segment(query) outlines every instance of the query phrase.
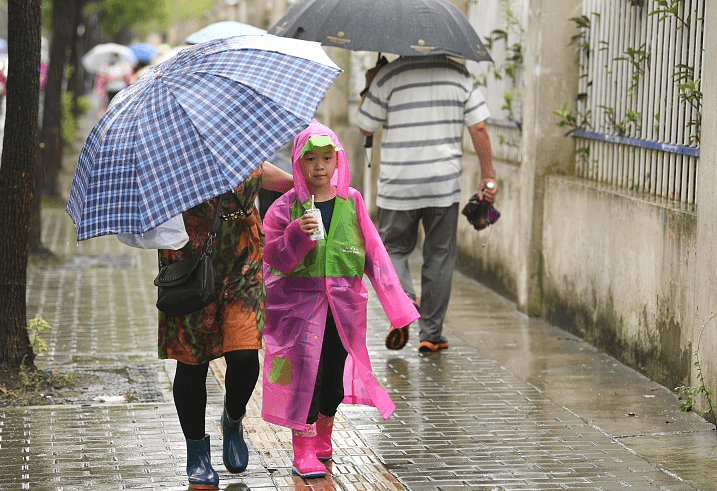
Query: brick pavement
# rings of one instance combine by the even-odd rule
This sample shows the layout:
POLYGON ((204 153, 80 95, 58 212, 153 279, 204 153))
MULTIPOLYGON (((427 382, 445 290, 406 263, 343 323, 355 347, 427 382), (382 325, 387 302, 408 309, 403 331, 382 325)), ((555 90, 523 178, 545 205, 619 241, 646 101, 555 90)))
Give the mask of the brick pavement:
MULTIPOLYGON (((209 378, 208 424, 222 489, 406 489, 410 490, 451 489, 532 490, 555 489, 649 489, 672 490, 716 489, 685 480, 642 458, 604 430, 550 399, 545 393, 462 341, 451 328, 447 333, 452 348, 439 354, 418 354, 415 329, 408 346, 400 352, 387 351, 382 344, 387 321, 373 295, 369 305, 369 349, 376 373, 398 405, 395 415, 386 423, 372 408, 341 406, 335 433, 336 456, 327 479, 306 482, 291 475, 290 432, 263 422, 260 417, 260 386, 255 390, 246 421, 251 453, 249 469, 238 477, 223 471, 218 423, 222 406, 223 360, 212 363, 214 377, 209 378)), ((42 364, 81 369, 154 367, 161 400, 120 404, 95 402, 74 405, 0 409, 0 489, 72 490, 77 489, 186 489, 184 443, 171 399, 172 362, 156 361, 156 314, 151 283, 156 267, 154 252, 127 248, 110 236, 76 244, 72 224, 60 209, 47 209, 44 216, 44 241, 62 259, 60 264, 33 264, 28 271, 28 316, 41 315, 54 326, 48 340, 50 349, 42 364)), ((493 295, 475 282, 472 294, 493 295)), ((470 319, 478 324, 486 320, 476 313, 470 319)), ((705 431, 705 427, 695 420, 693 431, 705 431)), ((504 325, 505 317, 493 320, 504 325)))
MULTIPOLYGON (((326 479, 304 481, 291 475, 290 432, 263 422, 260 417, 261 386, 257 386, 245 420, 251 460, 247 472, 234 477, 223 470, 218 422, 222 409, 224 360, 214 361, 209 379, 208 428, 213 444, 212 454, 223 490, 450 490, 454 489, 525 490, 566 489, 717 490, 717 446, 713 429, 697 416, 678 412, 676 396, 662 387, 653 400, 620 388, 620 382, 636 376, 613 359, 595 352, 573 337, 544 323, 528 321, 511 303, 462 275, 456 275, 446 334, 452 348, 439 354, 418 354, 415 328, 407 348, 396 353, 383 348, 386 321, 374 296, 369 303, 369 350, 376 374, 397 404, 396 414, 386 423, 373 409, 343 405, 337 418, 335 437, 336 456, 326 479), (624 404, 639 404, 641 418, 627 418, 624 404), (602 396, 606 388, 615 398, 602 396)), ((156 360, 156 329, 155 290, 151 282, 156 272, 156 253, 128 248, 109 236, 76 244, 71 220, 59 209, 47 208, 43 216, 43 241, 60 259, 28 267, 28 317, 43 316, 54 328, 44 335, 50 351, 38 364, 69 370, 127 371, 142 383, 142 390, 131 390, 138 402, 101 402, 90 397, 82 404, 0 409, 0 490, 106 490, 111 489, 186 490, 184 442, 171 398, 174 362, 156 360)), ((112 386, 109 393, 127 388, 112 386)))

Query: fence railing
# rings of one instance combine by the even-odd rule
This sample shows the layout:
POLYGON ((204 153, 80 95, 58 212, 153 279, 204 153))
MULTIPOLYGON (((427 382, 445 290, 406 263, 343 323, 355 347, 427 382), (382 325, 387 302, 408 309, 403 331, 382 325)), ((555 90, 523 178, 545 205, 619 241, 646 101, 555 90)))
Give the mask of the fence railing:
POLYGON ((577 175, 592 180, 642 192, 691 205, 695 205, 698 164, 701 98, 699 83, 702 73, 702 47, 705 0, 584 0, 580 29, 581 37, 575 40, 580 52, 581 75, 576 112, 580 130, 575 132, 578 148, 577 175))
POLYGON ((525 50, 525 28, 528 22, 528 0, 475 0, 470 3, 468 17, 472 25, 488 48, 494 63, 483 63, 468 62, 468 68, 474 74, 485 97, 491 116, 488 122, 490 128, 494 157, 505 162, 519 163, 522 134, 523 90, 524 80, 522 56, 525 50))

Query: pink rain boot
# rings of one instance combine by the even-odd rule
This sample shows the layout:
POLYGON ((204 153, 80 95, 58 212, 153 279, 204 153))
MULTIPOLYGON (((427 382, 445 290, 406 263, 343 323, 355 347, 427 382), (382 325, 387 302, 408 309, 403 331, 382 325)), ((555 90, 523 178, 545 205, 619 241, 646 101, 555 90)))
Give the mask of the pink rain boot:
POLYGON ((294 456, 292 473, 304 478, 326 477, 326 467, 317 459, 315 450, 316 428, 316 424, 312 424, 304 431, 292 430, 292 439, 294 456))
POLYGON ((332 459, 332 444, 331 437, 334 424, 334 417, 329 417, 320 413, 316 425, 316 429, 317 435, 315 441, 316 456, 319 460, 324 461, 332 459))

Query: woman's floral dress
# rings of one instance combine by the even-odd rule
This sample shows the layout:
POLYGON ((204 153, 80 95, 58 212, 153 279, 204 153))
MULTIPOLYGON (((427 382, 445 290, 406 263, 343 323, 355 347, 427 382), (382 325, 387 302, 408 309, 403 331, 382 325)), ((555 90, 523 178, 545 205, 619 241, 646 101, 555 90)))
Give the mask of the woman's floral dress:
MULTIPOLYGON (((265 293, 262 268, 264 236, 260 217, 254 203, 261 185, 262 170, 260 166, 250 177, 234 190, 235 199, 226 199, 223 208, 225 214, 238 210, 241 202, 250 215, 230 220, 221 220, 211 255, 215 273, 217 300, 200 311, 183 316, 169 316, 159 311, 159 332, 158 343, 159 359, 171 358, 190 365, 203 364, 220 357, 226 352, 261 348, 261 333, 264 325, 265 293)), ((199 254, 204 246, 213 218, 218 198, 213 198, 183 213, 183 218, 190 241, 179 251, 159 250, 160 259, 165 265, 180 259, 186 254, 199 254)))

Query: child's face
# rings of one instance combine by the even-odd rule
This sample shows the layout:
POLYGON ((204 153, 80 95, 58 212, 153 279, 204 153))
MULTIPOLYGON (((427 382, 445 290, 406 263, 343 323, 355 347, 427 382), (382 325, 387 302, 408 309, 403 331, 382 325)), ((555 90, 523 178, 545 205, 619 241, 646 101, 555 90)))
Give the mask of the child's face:
POLYGON ((337 164, 336 152, 333 146, 326 146, 324 147, 315 147, 303 155, 300 160, 302 170, 309 188, 320 188, 330 185, 330 181, 335 171, 337 164))

